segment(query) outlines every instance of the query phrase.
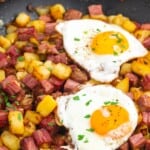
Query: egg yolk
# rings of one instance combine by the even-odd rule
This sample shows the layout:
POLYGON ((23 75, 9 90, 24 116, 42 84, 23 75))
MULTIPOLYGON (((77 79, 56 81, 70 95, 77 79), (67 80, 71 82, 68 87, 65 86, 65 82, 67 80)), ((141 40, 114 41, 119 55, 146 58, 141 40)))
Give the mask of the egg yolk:
POLYGON ((112 130, 116 129, 117 128, 124 123, 128 122, 129 120, 129 115, 127 110, 120 106, 116 105, 107 105, 109 106, 104 106, 101 108, 97 110, 95 110, 91 116, 90 121, 92 130, 93 128, 95 132, 101 135, 105 135, 106 134, 112 130))
POLYGON ((109 31, 105 32, 103 32, 96 35, 93 39, 91 45, 91 50, 95 53, 100 55, 103 54, 112 54, 116 55, 122 53, 128 49, 129 45, 127 40, 124 35, 119 32, 109 31))

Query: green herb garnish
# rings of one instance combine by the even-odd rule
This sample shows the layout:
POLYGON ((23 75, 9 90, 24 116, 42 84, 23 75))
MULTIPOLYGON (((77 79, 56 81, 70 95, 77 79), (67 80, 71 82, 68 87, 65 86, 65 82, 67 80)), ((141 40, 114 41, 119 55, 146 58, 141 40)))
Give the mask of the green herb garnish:
POLYGON ((20 56, 16 59, 19 61, 24 61, 24 56, 20 56))
POLYGON ((101 32, 101 30, 97 28, 96 31, 101 32))
POLYGON ((79 141, 83 140, 85 136, 81 134, 79 136, 78 134, 78 139, 79 141))
POLYGON ((86 129, 86 131, 90 132, 94 132, 94 129, 92 128, 88 128, 90 129, 86 129))
POLYGON ((17 101, 13 102, 18 106, 19 106, 19 102, 17 101))
POLYGON ((115 51, 113 52, 114 56, 118 56, 118 53, 115 51))
POLYGON ((88 143, 89 142, 88 139, 85 139, 84 143, 88 143))
POLYGON ((118 61, 113 61, 111 62, 116 63, 118 61))
POLYGON ((87 101, 85 104, 86 106, 91 105, 89 104, 93 101, 91 100, 87 101))
POLYGON ((119 36, 119 34, 113 34, 113 37, 114 35, 117 39, 117 43, 121 43, 122 41, 122 40, 119 36))
POLYGON ((56 124, 53 122, 48 122, 48 126, 54 126, 56 124))
POLYGON ((118 104, 118 100, 114 101, 108 101, 104 102, 104 105, 117 105, 118 104))
POLYGON ((89 31, 84 31, 84 34, 87 34, 88 32, 89 31))
POLYGON ((80 41, 80 39, 78 38, 74 38, 74 41, 80 41))
POLYGON ((22 120, 22 116, 21 113, 18 113, 18 119, 19 121, 22 120))
POLYGON ((52 68, 50 67, 46 68, 50 71, 52 71, 52 68))
POLYGON ((74 95, 73 100, 80 100, 80 97, 79 96, 75 96, 74 95))
POLYGON ((91 116, 92 115, 88 114, 83 117, 85 118, 90 118, 91 116))

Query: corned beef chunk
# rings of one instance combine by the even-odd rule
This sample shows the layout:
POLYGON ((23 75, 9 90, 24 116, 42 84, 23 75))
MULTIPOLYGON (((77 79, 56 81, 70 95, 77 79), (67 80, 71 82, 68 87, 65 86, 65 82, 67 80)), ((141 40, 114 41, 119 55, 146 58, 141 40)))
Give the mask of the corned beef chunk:
POLYGON ((27 74, 23 80, 23 83, 29 88, 32 90, 32 89, 38 85, 38 80, 30 74, 28 74, 28 76, 27 74))
POLYGON ((49 133, 46 129, 42 128, 37 130, 33 133, 33 136, 38 146, 45 143, 51 143, 52 141, 52 139, 49 133))
POLYGON ((24 150, 38 150, 38 147, 37 147, 33 138, 34 137, 26 137, 22 139, 21 142, 21 149, 24 150))
POLYGON ((4 91, 11 95, 14 95, 20 92, 22 89, 19 83, 16 78, 16 76, 12 75, 7 76, 1 83, 2 87, 2 88, 4 91))

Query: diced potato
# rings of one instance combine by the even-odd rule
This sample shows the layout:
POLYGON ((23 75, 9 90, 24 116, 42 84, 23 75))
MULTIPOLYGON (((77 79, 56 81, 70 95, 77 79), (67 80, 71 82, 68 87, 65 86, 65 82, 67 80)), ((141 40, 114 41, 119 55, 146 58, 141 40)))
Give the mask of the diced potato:
POLYGON ((114 18, 115 18, 115 15, 112 15, 107 17, 108 19, 108 23, 112 23, 114 18))
POLYGON ((125 78, 121 80, 116 86, 116 88, 121 90, 126 93, 127 92, 129 91, 129 79, 127 78, 125 78))
POLYGON ((129 20, 125 20, 122 25, 123 28, 127 30, 127 31, 132 33, 133 32, 135 31, 136 27, 135 23, 129 20))
POLYGON ((28 121, 27 122, 29 121, 35 124, 39 124, 39 123, 41 120, 41 115, 38 113, 34 111, 29 110, 27 111, 26 112, 24 118, 24 122, 28 121))
POLYGON ((5 49, 9 48, 11 46, 11 42, 5 37, 1 35, 0 36, 0 46, 5 49))
POLYGON ((21 81, 23 78, 24 80, 24 78, 27 74, 27 72, 25 71, 20 71, 16 73, 16 76, 19 81, 21 81))
POLYGON ((0 51, 1 53, 5 53, 7 51, 5 49, 0 46, 0 51))
POLYGON ((24 132, 23 137, 30 136, 31 136, 36 129, 36 125, 31 122, 29 122, 25 124, 24 128, 24 132))
POLYGON ((112 23, 116 24, 117 25, 122 26, 122 25, 127 18, 122 15, 123 14, 119 14, 115 16, 112 18, 112 23))
POLYGON ((50 12, 52 17, 57 20, 58 19, 62 19, 65 12, 65 9, 63 5, 61 4, 56 4, 50 7, 50 12))
POLYGON ((37 54, 28 52, 25 52, 24 55, 25 61, 30 62, 33 60, 39 60, 39 56, 37 54))
POLYGON ((120 73, 121 75, 125 75, 127 73, 131 72, 131 63, 125 63, 121 66, 120 73))
POLYGON ((133 61, 131 64, 132 71, 137 74, 141 76, 146 76, 144 75, 150 74, 150 67, 148 65, 144 64, 141 63, 137 61, 133 61))
POLYGON ((27 41, 16 41, 15 44, 18 49, 20 49, 27 45, 27 41))
POLYGON ((26 26, 29 22, 30 20, 30 16, 27 14, 23 12, 21 13, 19 13, 18 16, 17 15, 15 22, 16 20, 17 25, 22 27, 26 26))
POLYGON ((38 66, 34 67, 33 72, 32 72, 35 77, 40 80, 48 79, 50 77, 51 73, 44 65, 42 66, 38 66))
POLYGON ((0 70, 0 81, 4 80, 5 78, 5 71, 1 69, 0 70))
POLYGON ((30 37, 30 42, 36 45, 39 45, 39 43, 37 39, 32 37, 31 39, 30 37))
POLYGON ((105 21, 107 22, 107 18, 108 20, 107 16, 106 16, 102 14, 100 15, 93 15, 89 17, 92 19, 96 19, 100 20, 105 21))
POLYGON ((49 60, 48 60, 44 62, 44 66, 50 71, 52 71, 53 68, 55 64, 51 61, 49 60))
POLYGON ((89 19, 90 17, 90 16, 86 14, 87 15, 83 15, 82 18, 83 19, 89 19))
POLYGON ((2 140, 0 136, 0 146, 3 146, 2 140))
POLYGON ((8 34, 7 33, 6 37, 10 42, 11 44, 15 42, 17 38, 17 33, 15 32, 13 32, 8 34))
POLYGON ((17 31, 17 27, 13 25, 9 24, 7 27, 6 32, 7 34, 16 32, 17 31))
POLYGON ((52 72, 52 74, 58 78, 63 80, 69 78, 69 76, 70 76, 72 72, 71 67, 66 65, 62 63, 57 63, 59 64, 54 65, 52 72))
POLYGON ((43 143, 40 147, 40 149, 38 150, 51 150, 50 145, 47 143, 43 143))
POLYGON ((140 88, 132 87, 131 86, 130 92, 132 93, 133 97, 133 98, 135 101, 139 99, 139 98, 143 93, 141 89, 140 88))
POLYGON ((136 38, 142 42, 143 41, 145 41, 143 40, 150 36, 150 31, 149 30, 145 30, 139 29, 141 30, 137 30, 134 34, 136 38))
POLYGON ((5 146, 9 148, 9 150, 19 150, 20 148, 20 142, 19 138, 8 131, 7 132, 6 130, 2 132, 1 136, 2 142, 3 142, 5 146))
POLYGON ((32 20, 34 21, 30 21, 27 26, 29 27, 33 26, 37 31, 38 32, 44 32, 45 30, 45 22, 41 20, 32 20))
POLYGON ((22 61, 18 60, 17 61, 15 67, 15 68, 17 71, 25 69, 26 65, 26 63, 23 59, 22 61))
POLYGON ((49 115, 55 108, 57 104, 55 100, 54 100, 52 96, 48 95, 45 95, 43 99, 39 102, 36 108, 36 111, 40 113, 41 115, 45 117, 49 115))
POLYGON ((49 7, 44 7, 38 6, 40 7, 36 7, 35 10, 37 13, 37 14, 41 16, 41 15, 45 15, 49 13, 49 7))
POLYGON ((10 111, 8 115, 8 119, 9 123, 10 131, 15 134, 23 134, 24 133, 24 129, 23 116, 21 112, 19 111, 10 111))
POLYGON ((43 62, 38 60, 33 60, 30 62, 26 62, 26 70, 30 73, 32 73, 34 69, 34 68, 38 68, 38 67, 43 65, 43 62))

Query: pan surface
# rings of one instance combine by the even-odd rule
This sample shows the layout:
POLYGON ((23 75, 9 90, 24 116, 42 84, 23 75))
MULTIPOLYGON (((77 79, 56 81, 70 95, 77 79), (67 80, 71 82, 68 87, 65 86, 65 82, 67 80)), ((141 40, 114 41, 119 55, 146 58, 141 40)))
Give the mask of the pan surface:
MULTIPOLYGON (((59 3, 63 4, 65 7, 66 8, 75 8, 80 10, 86 13, 88 5, 93 4, 97 4, 99 3, 103 5, 103 7, 105 14, 109 15, 121 13, 124 15, 129 17, 134 20, 142 23, 145 22, 150 22, 150 0, 7 0, 3 3, 0 3, 0 19, 1 19, 5 22, 3 23, 7 23, 14 18, 16 14, 23 11, 27 11, 26 6, 30 4, 34 6, 51 5, 49 4, 59 3)), ((4 28, 0 28, 0 33, 4 32, 4 28)), ((31 13, 30 15, 34 17, 35 14, 30 12, 27 13, 31 13)))

